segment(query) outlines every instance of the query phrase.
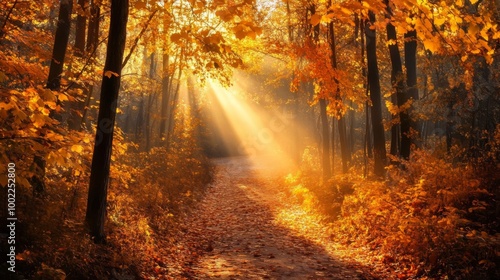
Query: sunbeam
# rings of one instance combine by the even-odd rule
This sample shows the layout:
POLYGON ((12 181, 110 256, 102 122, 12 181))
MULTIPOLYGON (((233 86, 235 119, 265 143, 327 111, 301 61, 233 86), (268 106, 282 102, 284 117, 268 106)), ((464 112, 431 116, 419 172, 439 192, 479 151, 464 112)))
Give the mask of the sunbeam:
POLYGON ((213 98, 214 106, 210 107, 216 129, 227 147, 232 147, 230 155, 250 155, 252 164, 262 163, 265 157, 264 161, 275 166, 289 167, 293 161, 289 153, 289 140, 291 137, 290 133, 294 125, 292 115, 278 109, 266 110, 245 95, 244 87, 245 89, 251 81, 246 80, 240 81, 228 88, 224 87, 215 81, 208 81, 208 89, 213 98))

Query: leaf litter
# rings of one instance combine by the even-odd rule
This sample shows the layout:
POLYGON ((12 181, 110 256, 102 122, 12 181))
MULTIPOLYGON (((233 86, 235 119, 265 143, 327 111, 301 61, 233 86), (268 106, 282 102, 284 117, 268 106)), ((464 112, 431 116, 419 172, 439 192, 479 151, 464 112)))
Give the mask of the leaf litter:
MULTIPOLYGON (((166 253, 169 257, 165 256, 168 268, 164 273, 158 273, 158 279, 374 279, 369 272, 369 268, 343 256, 337 254, 338 244, 321 244, 326 240, 313 236, 306 236, 299 231, 287 226, 277 218, 281 209, 292 209, 295 205, 287 205, 278 187, 280 172, 265 165, 254 167, 248 158, 239 157, 214 160, 217 170, 214 183, 209 187, 206 194, 186 220, 176 249, 166 253)), ((317 234, 322 235, 317 229, 323 225, 317 221, 305 235, 317 234)), ((307 223, 299 228, 308 228, 307 223)))

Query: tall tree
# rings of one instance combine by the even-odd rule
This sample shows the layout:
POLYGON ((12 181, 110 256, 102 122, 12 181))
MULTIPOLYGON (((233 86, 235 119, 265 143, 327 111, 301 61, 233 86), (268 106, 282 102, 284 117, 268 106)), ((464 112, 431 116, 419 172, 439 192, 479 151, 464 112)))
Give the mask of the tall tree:
POLYGON ((69 38, 71 22, 71 17, 73 1, 71 0, 60 0, 60 6, 53 50, 52 55, 47 82, 47 88, 54 90, 58 90, 60 87, 61 75, 63 70, 64 60, 67 48, 69 38))
MULTIPOLYGON (((342 161, 342 171, 347 173, 348 165, 351 159, 351 155, 350 146, 348 142, 346 131, 346 127, 345 116, 339 115, 338 121, 338 125, 340 145, 342 161)), ((336 48, 335 35, 334 24, 332 20, 328 25, 329 37, 329 44, 331 53, 330 60, 332 68, 335 72, 337 69, 337 61, 336 48)), ((340 92, 340 88, 338 79, 334 77, 333 79, 336 86, 336 91, 334 94, 334 98, 341 101, 340 92)), ((332 122, 332 129, 334 128, 334 124, 332 122)))
POLYGON ((88 1, 86 0, 78 0, 77 13, 76 27, 75 36, 75 41, 74 45, 75 49, 75 55, 80 56, 80 57, 84 55, 85 49, 85 44, 86 28, 87 18, 85 14, 87 7, 88 1))
MULTIPOLYGON (((326 97, 320 97, 319 101, 320 113, 321 124, 322 142, 322 159, 323 179, 325 180, 331 178, 331 174, 330 141, 330 135, 328 118, 327 113, 327 101, 326 97)), ((318 48, 319 39, 320 31, 320 24, 318 23, 312 27, 312 37, 310 41, 314 43, 314 48, 318 48)), ((316 12, 316 8, 315 4, 310 4, 309 10, 311 17, 314 16, 316 12)))
MULTIPOLYGON (((68 43, 71 23, 72 0, 61 0, 59 9, 58 20, 49 71, 46 87, 52 90, 59 90, 60 88, 61 77, 68 43)), ((30 179, 30 182, 33 188, 35 194, 39 194, 45 190, 45 181, 44 183, 46 163, 45 154, 38 154, 34 156, 33 164, 34 174, 30 179)), ((59 114, 52 111, 51 116, 60 121, 61 117, 59 114)))
MULTIPOLYGON (((409 99, 418 100, 417 75, 417 64, 416 60, 417 38, 416 30, 415 29, 404 34, 405 39, 404 48, 405 55, 406 81, 407 90, 405 98, 400 101, 400 106, 406 103, 409 99)), ((410 149, 412 141, 412 131, 417 131, 415 125, 416 123, 408 116, 411 112, 409 108, 408 111, 404 113, 405 120, 401 119, 401 156, 405 159, 409 159, 410 155, 410 149)))
POLYGON ((377 60, 376 39, 376 32, 374 28, 372 28, 375 21, 375 15, 371 10, 369 13, 369 22, 365 25, 366 45, 366 49, 368 72, 368 80, 370 92, 370 98, 372 105, 371 110, 371 114, 374 148, 373 146, 374 160, 374 173, 377 177, 381 177, 385 175, 386 154, 384 129, 382 119, 381 96, 381 90, 380 86, 378 64, 377 60))
MULTIPOLYGON (((396 104, 401 107, 405 104, 407 100, 404 89, 404 79, 401 58, 398 45, 396 29, 394 25, 389 21, 386 26, 387 38, 389 42, 388 46, 391 60, 391 80, 392 86, 395 92, 391 96, 391 100, 396 106, 396 104)), ((399 115, 400 119, 400 127, 394 123, 392 124, 391 133, 391 146, 390 153, 393 155, 398 155, 402 144, 409 147, 408 138, 404 136, 407 135, 409 128, 409 117, 406 111, 401 111, 399 115), (399 134, 400 132, 404 135, 402 140, 399 134)), ((390 19, 393 15, 389 0, 385 0, 386 6, 386 17, 390 19)))
POLYGON ((100 1, 96 0, 91 0, 90 11, 90 17, 88 27, 86 47, 86 52, 91 53, 95 52, 96 48, 97 50, 99 35, 100 12, 100 1))
POLYGON ((112 148, 113 135, 121 76, 123 57, 126 39, 126 26, 128 18, 128 14, 129 0, 111 0, 111 16, 106 58, 104 69, 104 74, 102 79, 100 103, 92 162, 85 222, 95 243, 105 243, 104 225, 106 213, 107 193, 108 186, 112 148))

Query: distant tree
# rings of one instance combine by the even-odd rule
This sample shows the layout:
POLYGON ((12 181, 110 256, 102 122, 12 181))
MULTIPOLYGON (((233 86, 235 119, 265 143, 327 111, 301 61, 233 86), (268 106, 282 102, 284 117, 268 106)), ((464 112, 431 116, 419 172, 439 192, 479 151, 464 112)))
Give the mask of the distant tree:
POLYGON ((113 135, 121 76, 123 57, 126 39, 126 28, 128 17, 129 0, 111 0, 111 13, 109 35, 108 39, 106 59, 102 81, 100 103, 97 124, 97 128, 93 153, 86 215, 85 222, 95 243, 105 243, 104 225, 106 214, 107 192, 109 178, 112 149, 113 135))
POLYGON ((54 90, 58 90, 60 87, 61 75, 63 70, 64 60, 66 52, 69 39, 70 30, 71 22, 71 17, 73 1, 69 0, 60 0, 60 6, 57 27, 56 31, 54 44, 47 82, 47 88, 54 90))
POLYGON ((86 32, 87 18, 85 14, 86 8, 87 10, 88 0, 78 0, 77 18, 76 22, 75 39, 74 48, 75 46, 75 55, 79 56, 83 56, 83 55, 85 51, 85 40, 86 32))

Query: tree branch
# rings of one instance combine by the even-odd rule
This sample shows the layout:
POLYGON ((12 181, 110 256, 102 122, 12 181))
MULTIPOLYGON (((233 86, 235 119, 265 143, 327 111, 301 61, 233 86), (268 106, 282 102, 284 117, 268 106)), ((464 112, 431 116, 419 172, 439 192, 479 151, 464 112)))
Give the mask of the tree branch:
POLYGON ((122 64, 122 68, 124 68, 134 51, 138 44, 139 39, 140 39, 146 30, 150 22, 153 18, 154 17, 158 10, 154 10, 150 15, 143 28, 136 38, 135 37, 134 43, 131 48, 129 52, 125 58, 122 64))

